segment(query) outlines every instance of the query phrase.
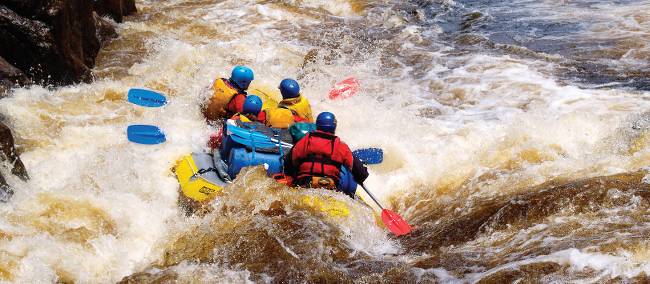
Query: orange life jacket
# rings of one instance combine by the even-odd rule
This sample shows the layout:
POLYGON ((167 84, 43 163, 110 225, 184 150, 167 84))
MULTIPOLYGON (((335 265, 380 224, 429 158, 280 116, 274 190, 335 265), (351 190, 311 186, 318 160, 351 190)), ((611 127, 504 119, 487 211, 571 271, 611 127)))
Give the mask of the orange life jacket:
POLYGON ((203 111, 205 116, 209 120, 214 120, 226 117, 228 112, 226 108, 233 98, 238 94, 242 94, 246 96, 245 92, 241 91, 230 83, 228 79, 222 78, 215 80, 212 87, 213 91, 213 95, 203 111))

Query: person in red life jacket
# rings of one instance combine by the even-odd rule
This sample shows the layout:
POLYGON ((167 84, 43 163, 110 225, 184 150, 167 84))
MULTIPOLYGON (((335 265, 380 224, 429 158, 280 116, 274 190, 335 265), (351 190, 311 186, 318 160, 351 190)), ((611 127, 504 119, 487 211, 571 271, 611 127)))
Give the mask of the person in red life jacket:
POLYGON ((238 112, 233 116, 229 119, 237 120, 241 120, 243 122, 258 122, 265 123, 264 118, 260 116, 263 104, 261 98, 255 95, 248 95, 246 98, 242 108, 242 112, 238 112))
MULTIPOLYGON (((352 152, 348 146, 335 135, 335 132, 337 123, 334 114, 327 112, 323 112, 318 115, 316 122, 317 130, 307 134, 296 143, 285 159, 285 170, 294 178, 294 184, 303 187, 336 189, 339 182, 341 167, 346 166, 351 172, 355 180, 361 184, 368 176, 367 168, 363 165, 361 161, 353 157, 352 152)), ((346 193, 353 197, 354 193, 346 193)))
POLYGON ((203 111, 205 117, 209 120, 216 120, 222 118, 227 118, 243 111, 243 106, 247 95, 246 91, 254 78, 253 72, 250 68, 243 66, 236 66, 232 71, 229 79, 224 78, 220 78, 214 81, 212 88, 213 90, 213 95, 203 111))
MULTIPOLYGON (((239 120, 243 122, 257 122, 266 123, 257 119, 261 111, 263 103, 260 97, 254 95, 250 95, 246 97, 241 113, 237 113, 230 118, 232 120, 239 120)), ((218 134, 215 133, 211 135, 207 146, 211 149, 220 148, 222 141, 223 136, 223 132, 226 127, 225 123, 218 134)))

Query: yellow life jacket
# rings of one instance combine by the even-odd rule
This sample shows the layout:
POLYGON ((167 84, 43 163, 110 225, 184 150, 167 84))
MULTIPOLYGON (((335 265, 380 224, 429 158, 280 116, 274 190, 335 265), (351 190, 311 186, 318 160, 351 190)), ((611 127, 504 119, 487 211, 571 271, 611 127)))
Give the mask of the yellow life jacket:
POLYGON ((303 96, 301 95, 295 98, 285 99, 281 101, 278 105, 282 108, 288 108, 294 114, 306 121, 306 122, 313 123, 313 118, 311 109, 309 101, 303 96))
POLYGON ((226 107, 230 102, 235 95, 239 93, 239 91, 228 83, 228 79, 222 78, 215 80, 212 87, 213 91, 213 95, 207 105, 204 109, 204 114, 206 118, 210 120, 215 120, 223 117, 227 114, 226 107))
POLYGON ((236 115, 231 118, 232 119, 237 119, 243 122, 253 122, 249 117, 241 113, 237 113, 236 115))
POLYGON ((279 107, 277 108, 272 108, 264 110, 266 114, 266 125, 270 127, 277 128, 285 129, 289 127, 294 124, 294 118, 293 114, 290 109, 284 108, 279 107))

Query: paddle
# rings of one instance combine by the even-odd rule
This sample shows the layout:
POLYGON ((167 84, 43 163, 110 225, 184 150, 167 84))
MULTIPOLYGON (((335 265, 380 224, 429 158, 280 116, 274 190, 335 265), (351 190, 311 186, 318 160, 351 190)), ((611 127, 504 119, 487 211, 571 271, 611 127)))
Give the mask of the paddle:
POLYGON ((128 92, 128 101, 135 104, 142 106, 149 107, 160 107, 166 104, 167 100, 165 96, 161 94, 154 91, 143 89, 132 88, 128 92))
POLYGON ((351 97, 357 94, 359 87, 359 82, 356 78, 352 77, 348 77, 342 81, 335 84, 330 91, 328 96, 330 100, 339 99, 343 99, 351 97))
POLYGON ((271 138, 264 134, 253 130, 244 129, 244 128, 236 126, 229 124, 226 129, 232 133, 232 134, 240 137, 246 139, 251 139, 255 141, 256 138, 260 142, 266 142, 273 143, 276 147, 278 143, 285 147, 291 147, 294 145, 277 139, 271 138))
POLYGON ((406 235, 412 231, 412 227, 399 215, 391 210, 385 209, 383 207, 378 201, 374 195, 367 189, 363 183, 360 184, 365 191, 371 198, 382 210, 382 215, 381 213, 382 220, 386 226, 391 232, 397 236, 406 235))
POLYGON ((162 143, 166 141, 165 135, 160 128, 152 125, 129 125, 127 129, 127 136, 129 141, 140 144, 144 144, 149 145, 158 144, 162 143))
POLYGON ((379 148, 362 148, 364 149, 359 149, 352 152, 353 156, 360 160, 362 163, 367 164, 379 164, 383 162, 383 150, 379 148))

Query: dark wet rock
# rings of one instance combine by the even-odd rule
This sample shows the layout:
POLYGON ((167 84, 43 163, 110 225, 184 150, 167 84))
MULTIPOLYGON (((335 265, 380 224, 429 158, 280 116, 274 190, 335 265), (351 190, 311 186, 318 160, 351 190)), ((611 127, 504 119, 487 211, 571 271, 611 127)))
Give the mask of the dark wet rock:
POLYGON ((122 22, 124 16, 132 14, 137 12, 136 6, 134 0, 94 0, 94 8, 97 13, 101 16, 109 16, 117 22, 122 22))
POLYGON ((27 180, 29 177, 26 169, 16 151, 14 143, 14 139, 11 130, 6 124, 0 123, 0 158, 9 162, 12 166, 11 173, 17 176, 23 180, 27 180))
MULTIPOLYGON (((9 127, 2 123, 0 123, 0 159, 4 162, 9 162, 12 168, 11 173, 26 181, 29 177, 26 169, 16 152, 13 136, 9 127)), ((0 202, 7 202, 13 194, 13 189, 8 184, 4 176, 0 173, 0 202)))
POLYGON ((22 71, 10 64, 0 56, 0 98, 2 98, 4 94, 6 94, 9 89, 16 84, 21 85, 28 84, 30 81, 22 71))
POLYGON ((96 33, 99 40, 103 43, 117 37, 117 33, 114 25, 111 21, 101 17, 96 13, 94 13, 94 17, 97 29, 96 33))
POLYGON ((18 14, 23 16, 28 17, 39 14, 43 8, 45 0, 4 0, 1 4, 12 10, 18 14))
POLYGON ((55 53, 50 43, 53 41, 50 29, 44 23, 24 17, 5 7, 0 4, 0 38, 4 44, 0 45, 0 56, 14 66, 26 72, 31 78, 39 78, 39 72, 42 68, 38 66, 48 66, 54 64, 55 53), (40 63, 39 59, 46 59, 40 63))
POLYGON ((100 44, 95 33, 95 25, 92 13, 92 5, 86 1, 77 0, 55 2, 45 10, 38 10, 38 14, 24 17, 0 5, 0 37, 2 41, 9 43, 0 47, 0 55, 15 66, 22 70, 37 82, 43 82, 59 84, 66 84, 90 79, 90 69, 94 64, 94 59, 99 50, 100 44))
POLYGON ((125 15, 135 12, 134 0, 104 1, 70 0, 5 0, 0 5, 0 42, 0 54, 7 62, 23 72, 26 76, 36 83, 49 84, 68 84, 81 81, 87 81, 91 79, 91 69, 95 63, 95 59, 103 42, 113 38, 116 34, 112 23, 98 16, 94 11, 98 9, 99 15, 106 15, 113 18, 117 21, 121 21, 125 15))

